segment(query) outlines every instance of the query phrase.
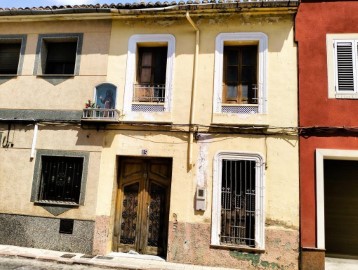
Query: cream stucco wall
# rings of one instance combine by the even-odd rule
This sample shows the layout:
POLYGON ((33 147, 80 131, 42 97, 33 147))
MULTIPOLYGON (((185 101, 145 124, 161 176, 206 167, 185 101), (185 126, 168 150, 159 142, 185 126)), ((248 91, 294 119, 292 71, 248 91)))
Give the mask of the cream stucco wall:
POLYGON ((0 86, 0 108, 23 109, 48 109, 71 110, 81 110, 88 99, 93 99, 93 95, 95 86, 106 81, 107 67, 111 26, 111 21, 105 20, 97 21, 63 21, 20 23, 1 23, 0 28, 0 40, 2 35, 19 34, 27 36, 26 48, 24 56, 24 60, 21 74, 19 76, 12 78, 1 76, 2 82, 0 86), (59 79, 60 82, 52 83, 53 79, 34 75, 34 68, 36 64, 36 50, 39 34, 63 34, 66 33, 83 33, 83 42, 79 72, 79 76, 69 77, 65 80, 59 79))

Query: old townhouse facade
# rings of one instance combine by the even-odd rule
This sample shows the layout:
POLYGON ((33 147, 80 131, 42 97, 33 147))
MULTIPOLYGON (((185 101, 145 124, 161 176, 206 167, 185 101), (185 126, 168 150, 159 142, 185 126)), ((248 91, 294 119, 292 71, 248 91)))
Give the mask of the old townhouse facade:
POLYGON ((135 251, 141 254, 159 255, 169 261, 250 269, 269 268, 298 269, 299 237, 299 187, 297 113, 297 65, 293 26, 298 1, 235 2, 199 3, 72 6, 32 9, 0 10, 0 62, 6 63, 1 70, 0 87, 0 225, 5 229, 0 232, 0 243, 92 254, 135 251))
POLYGON ((349 267, 344 265, 345 261, 337 258, 350 259, 356 258, 358 250, 357 225, 356 217, 357 213, 357 185, 356 180, 358 155, 357 132, 358 121, 356 117, 357 109, 356 103, 357 95, 357 19, 358 3, 354 1, 301 1, 296 18, 296 39, 298 43, 299 57, 299 124, 301 128, 300 145, 300 203, 301 220, 300 224, 301 232, 301 269, 324 269, 329 267, 331 263, 342 263, 341 269, 354 269, 358 266, 358 262, 350 261, 349 267))

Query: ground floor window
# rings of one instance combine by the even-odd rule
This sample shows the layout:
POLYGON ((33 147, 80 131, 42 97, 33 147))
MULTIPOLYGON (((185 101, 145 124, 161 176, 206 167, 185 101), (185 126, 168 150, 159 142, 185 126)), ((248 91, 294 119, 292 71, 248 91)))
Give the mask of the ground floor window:
POLYGON ((213 220, 212 243, 214 245, 234 246, 252 248, 264 248, 263 237, 263 162, 261 156, 254 154, 226 153, 219 153, 215 160, 213 209, 213 220))
POLYGON ((39 203, 54 204, 83 204, 84 198, 85 182, 87 173, 88 153, 59 151, 43 150, 39 150, 37 154, 32 195, 32 201, 39 203))

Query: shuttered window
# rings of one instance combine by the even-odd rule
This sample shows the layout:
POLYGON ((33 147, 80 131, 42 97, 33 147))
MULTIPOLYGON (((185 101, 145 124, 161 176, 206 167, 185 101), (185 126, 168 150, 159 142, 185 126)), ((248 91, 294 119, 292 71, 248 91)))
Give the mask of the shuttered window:
POLYGON ((18 70, 21 46, 21 42, 16 42, 18 43, 0 43, 0 74, 17 74, 18 70))
POLYGON ((357 41, 351 40, 347 40, 345 41, 335 41, 334 45, 335 51, 336 68, 335 81, 335 88, 337 93, 358 93, 357 85, 358 81, 357 74, 357 63, 358 45, 357 41))

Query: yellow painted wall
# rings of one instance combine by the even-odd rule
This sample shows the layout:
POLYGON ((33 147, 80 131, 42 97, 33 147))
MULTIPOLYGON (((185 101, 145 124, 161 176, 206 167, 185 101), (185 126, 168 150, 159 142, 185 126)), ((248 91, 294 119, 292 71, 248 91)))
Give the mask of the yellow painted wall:
MULTIPOLYGON (((298 168, 298 141, 296 136, 257 136, 228 134, 224 135, 204 135, 204 139, 193 144, 193 157, 195 165, 189 172, 187 166, 188 133, 125 131, 117 131, 106 132, 101 164, 96 215, 101 216, 112 216, 112 224, 114 220, 116 193, 112 191, 117 188, 117 169, 116 161, 118 156, 141 156, 141 149, 148 149, 148 157, 173 157, 173 164, 170 209, 170 221, 176 213, 179 222, 210 223, 211 215, 213 160, 216 154, 221 151, 231 151, 257 153, 261 155, 267 164, 265 172, 265 194, 264 205, 265 217, 273 224, 283 224, 297 229, 299 225, 298 168), (195 212, 194 207, 194 199, 197 183, 204 178, 207 189, 207 210, 203 213, 195 212)), ((200 29, 200 48, 194 123, 204 125, 212 124, 213 113, 212 109, 213 99, 215 39, 219 33, 230 32, 262 32, 268 35, 268 94, 268 114, 255 116, 233 115, 215 115, 218 122, 229 124, 267 124, 271 126, 288 127, 297 127, 297 74, 296 47, 293 36, 293 16, 248 16, 235 15, 193 19, 200 29)), ((128 44, 128 39, 134 34, 171 34, 175 36, 176 42, 173 89, 173 106, 169 118, 175 124, 189 124, 190 99, 192 87, 193 56, 195 49, 195 31, 185 19, 163 20, 157 21, 146 19, 144 23, 142 20, 118 20, 113 22, 107 80, 117 85, 120 93, 117 100, 120 111, 123 102, 128 44)), ((137 120, 145 121, 149 116, 161 120, 155 113, 147 113, 137 120)), ((111 249, 110 239, 107 248, 111 249)), ((126 121, 126 114, 121 120, 126 121)))

